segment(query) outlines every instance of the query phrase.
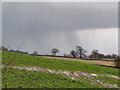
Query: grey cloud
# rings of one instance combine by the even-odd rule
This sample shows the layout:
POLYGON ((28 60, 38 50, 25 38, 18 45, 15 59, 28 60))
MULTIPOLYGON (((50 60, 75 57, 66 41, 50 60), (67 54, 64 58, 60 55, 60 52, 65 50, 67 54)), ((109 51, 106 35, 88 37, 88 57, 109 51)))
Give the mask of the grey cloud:
MULTIPOLYGON (((84 3, 77 4, 79 3, 70 3, 70 5, 69 4, 69 3, 32 3, 4 3, 3 6, 3 16, 4 20, 3 21, 3 25, 8 24, 9 24, 10 27, 19 28, 25 27, 24 28, 25 30, 29 30, 29 28, 36 30, 38 29, 41 30, 75 30, 99 28, 110 28, 117 27, 117 10, 108 10, 104 9, 104 10, 99 8, 93 8, 83 7, 83 6, 84 3), (58 5, 58 7, 53 5, 57 5, 56 4, 58 5), (70 8, 70 6, 71 6, 73 7, 70 8), (76 4, 76 8, 75 6, 76 4), (82 8, 81 6, 82 4, 82 8), (67 7, 68 5, 69 7, 67 7)), ((103 7, 106 8, 112 4, 110 3, 109 2, 106 6, 103 7)), ((101 4, 101 8, 104 3, 96 3, 100 6, 101 4)), ((92 5, 88 3, 84 4, 92 7, 94 6, 90 6, 92 5)), ((115 8, 114 6, 113 8, 115 8)))
POLYGON ((70 52, 71 49, 75 49, 75 46, 79 44, 79 45, 83 45, 83 42, 80 41, 85 41, 78 38, 77 38, 74 32, 77 30, 89 30, 103 28, 103 29, 108 28, 117 28, 117 9, 116 11, 117 4, 115 3, 40 3, 42 2, 36 3, 17 3, 5 2, 7 3, 3 3, 2 12, 2 16, 3 22, 2 20, 3 34, 3 45, 8 46, 12 48, 17 48, 23 40, 24 44, 22 48, 24 50, 26 50, 32 52, 33 50, 37 50, 41 53, 50 53, 51 48, 55 47, 61 50, 62 52, 63 53, 70 52))

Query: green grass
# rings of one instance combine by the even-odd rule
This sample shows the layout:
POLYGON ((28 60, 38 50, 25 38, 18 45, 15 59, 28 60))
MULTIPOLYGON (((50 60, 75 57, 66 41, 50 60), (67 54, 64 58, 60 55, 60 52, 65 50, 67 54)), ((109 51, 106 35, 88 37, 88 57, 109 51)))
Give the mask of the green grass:
POLYGON ((110 58, 102 58, 102 60, 114 61, 114 59, 110 58))
MULTIPOLYGON (((4 89, 5 85, 9 88, 16 88, 20 87, 25 88, 102 88, 106 87, 99 84, 93 82, 93 85, 91 81, 93 79, 97 80, 101 80, 106 83, 107 82, 112 84, 116 84, 118 85, 117 81, 119 80, 111 78, 110 78, 102 76, 102 77, 91 78, 87 78, 87 77, 81 75, 78 77, 76 77, 80 80, 72 80, 70 77, 59 74, 55 74, 35 71, 30 71, 14 69, 10 70, 11 69, 7 69, 8 72, 7 73, 3 73, 3 79, 2 83, 4 89), (31 79, 36 78, 37 76, 38 78, 32 81, 30 81, 31 79), (26 85, 24 85, 28 82, 32 82, 30 84, 26 85)), ((81 71, 89 73, 104 74, 113 75, 120 76, 120 75, 118 75, 118 70, 120 69, 108 67, 96 65, 89 63, 81 62, 72 60, 72 61, 64 59, 50 58, 46 58, 38 56, 34 56, 26 54, 10 52, 6 51, 2 51, 2 63, 3 65, 7 65, 10 60, 15 60, 9 65, 24 66, 28 66, 30 65, 35 66, 39 66, 45 68, 56 70, 60 70, 77 71, 81 71), (12 59, 12 58, 15 54, 15 57, 12 59)))
POLYGON ((45 68, 47 68, 57 70, 61 70, 76 71, 82 71, 90 73, 106 74, 118 75, 118 69, 109 67, 100 66, 92 64, 84 63, 85 62, 70 61, 63 59, 62 60, 54 58, 50 59, 52 58, 45 58, 38 56, 33 56, 25 54, 20 53, 16 53, 4 51, 3 54, 3 62, 2 62, 5 66, 8 63, 13 56, 15 54, 16 54, 14 60, 13 58, 14 62, 13 62, 9 65, 25 66, 27 65, 38 66, 45 68))
POLYGON ((109 82, 111 84, 115 84, 119 86, 119 84, 118 79, 116 79, 104 76, 98 76, 100 77, 96 78, 97 79, 104 82, 105 83, 109 82))
POLYGON ((11 70, 10 71, 10 72, 6 74, 5 75, 4 77, 3 75, 3 87, 4 89, 6 82, 7 84, 7 88, 19 88, 17 87, 26 88, 105 88, 104 86, 97 84, 91 84, 91 81, 87 80, 88 81, 84 80, 83 81, 83 77, 79 78, 82 80, 73 80, 66 76, 64 76, 60 74, 55 74, 42 72, 30 71, 29 72, 25 70, 21 70, 15 69, 12 70, 8 69, 7 71, 11 70))
MULTIPOLYGON (((98 60, 105 60, 110 61, 114 61, 114 59, 112 58, 104 58, 100 59, 95 59, 98 60)), ((84 59, 92 59, 88 57, 87 57, 84 59)))

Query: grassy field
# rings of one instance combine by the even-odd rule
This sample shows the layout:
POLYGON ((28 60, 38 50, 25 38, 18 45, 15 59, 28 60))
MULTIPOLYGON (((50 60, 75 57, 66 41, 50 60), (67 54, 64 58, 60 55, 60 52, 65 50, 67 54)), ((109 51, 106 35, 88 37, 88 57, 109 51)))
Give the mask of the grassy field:
POLYGON ((83 59, 85 60, 81 59, 71 58, 57 57, 43 56, 41 57, 45 58, 58 59, 63 60, 74 61, 86 63, 91 64, 103 65, 110 66, 114 67, 114 61, 113 63, 114 59, 112 62, 111 58, 109 61, 107 57, 107 60, 103 59, 99 60, 87 60, 83 59))
POLYGON ((114 61, 114 59, 110 58, 103 58, 102 60, 114 61))
MULTIPOLYGON (((114 59, 112 58, 104 58, 100 59, 95 59, 98 60, 103 60, 110 61, 114 61, 114 59)), ((88 57, 86 58, 84 59, 92 59, 88 57)))
MULTIPOLYGON (((77 80, 74 80, 67 76, 61 74, 57 74, 48 72, 35 71, 31 71, 15 69, 7 69, 7 73, 3 73, 3 87, 8 87, 12 88, 17 87, 26 87, 31 88, 29 87, 36 88, 74 88, 98 88, 107 87, 107 86, 97 83, 96 81, 96 83, 92 80, 100 80, 104 82, 105 83, 115 84, 118 85, 117 81, 119 81, 116 79, 103 76, 89 78, 82 75, 78 75, 77 80), (26 81, 30 81, 31 83, 29 84, 28 85, 26 81), (19 75, 19 79, 18 77, 19 75)), ((101 74, 105 74, 110 75, 120 76, 120 75, 118 75, 118 70, 120 69, 108 67, 96 65, 86 62, 80 61, 69 60, 69 61, 65 59, 49 58, 42 57, 38 56, 34 56, 20 53, 9 52, 7 51, 4 51, 2 52, 3 56, 2 65, 7 65, 9 61, 13 60, 10 64, 10 66, 35 66, 49 69, 54 70, 64 70, 73 72, 74 71, 80 71, 88 73, 101 74)), ((3 69, 4 71, 4 68, 3 69)))
POLYGON ((25 70, 19 70, 15 69, 13 70, 12 70, 3 77, 4 81, 3 79, 3 87, 6 87, 4 86, 6 83, 7 81, 8 88, 14 87, 18 88, 16 87, 29 88, 76 88, 74 87, 81 88, 97 88, 101 87, 100 88, 104 87, 104 86, 97 84, 93 84, 89 81, 91 80, 83 80, 83 77, 79 77, 82 79, 78 81, 77 80, 73 80, 66 76, 61 75, 57 74, 54 74, 42 72, 29 71, 29 72, 25 70), (19 77, 19 78, 17 77, 18 75, 19 77), (38 77, 36 78, 33 77, 38 77), (33 78, 32 80, 30 79, 33 78), (29 82, 30 80, 30 84, 29 82), (11 79, 12 78, 14 79, 11 79))

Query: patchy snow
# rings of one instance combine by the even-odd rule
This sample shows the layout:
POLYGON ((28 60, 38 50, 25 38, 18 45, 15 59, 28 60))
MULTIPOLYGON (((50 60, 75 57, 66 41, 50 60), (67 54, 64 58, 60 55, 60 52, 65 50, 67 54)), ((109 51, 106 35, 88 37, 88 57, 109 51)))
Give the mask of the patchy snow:
MULTIPOLYGON (((32 66, 6 66, 8 67, 6 68, 16 68, 21 70, 24 69, 30 71, 37 71, 48 72, 58 74, 62 74, 68 76, 73 80, 80 80, 76 78, 77 76, 82 75, 88 77, 93 77, 104 76, 117 79, 120 79, 120 77, 112 75, 101 74, 99 75, 93 73, 89 73, 78 71, 76 71, 72 72, 74 71, 69 71, 57 70, 53 70, 40 67, 32 66)), ((92 82, 96 82, 97 83, 108 87, 117 88, 117 86, 118 85, 114 84, 105 83, 99 80, 91 80, 93 85, 94 83, 92 82)), ((6 67, 3 65, 2 66, 2 67, 6 67)), ((86 79, 88 78, 83 78, 86 79)))
MULTIPOLYGON (((30 71, 40 71, 53 73, 60 74, 64 74, 68 76, 77 76, 82 75, 87 77, 91 77, 104 76, 117 79, 120 79, 120 77, 112 75, 101 74, 99 75, 93 73, 89 73, 78 71, 73 71, 75 72, 69 71, 57 70, 53 70, 40 67, 30 66, 25 67, 27 66, 7 66, 7 68, 16 68, 21 70, 24 69, 30 71)), ((5 67, 3 64, 2 67, 5 67)))
POLYGON ((105 83, 99 80, 96 80, 94 81, 102 85, 113 88, 117 88, 119 87, 115 84, 105 83))
POLYGON ((120 77, 111 75, 100 74, 102 75, 98 75, 100 76, 104 76, 117 79, 120 79, 120 77))
POLYGON ((96 76, 97 78, 97 74, 91 74, 92 76, 96 76))

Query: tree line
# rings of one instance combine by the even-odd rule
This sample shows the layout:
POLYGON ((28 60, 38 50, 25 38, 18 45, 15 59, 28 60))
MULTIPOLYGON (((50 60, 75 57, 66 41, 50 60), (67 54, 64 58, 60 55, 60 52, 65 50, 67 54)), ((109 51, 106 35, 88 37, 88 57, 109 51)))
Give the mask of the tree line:
MULTIPOLYGON (((90 55, 87 56, 86 54, 87 50, 86 50, 80 46, 76 46, 76 50, 71 50, 70 54, 66 55, 68 54, 64 54, 65 57, 69 57, 80 58, 84 58, 88 57, 93 59, 97 59, 108 58, 115 58, 119 57, 119 56, 115 54, 109 55, 105 55, 101 53, 100 54, 98 50, 93 50, 90 55)), ((60 52, 57 48, 53 48, 51 51, 52 55, 55 56, 56 56, 58 52, 60 52)))
MULTIPOLYGON (((87 59, 87 58, 92 59, 96 59, 94 60, 98 59, 101 60, 99 59, 105 58, 109 58, 114 59, 116 66, 116 67, 120 67, 120 56, 115 54, 109 55, 105 55, 98 52, 100 51, 96 50, 93 50, 90 55, 86 55, 87 49, 86 51, 83 47, 79 46, 76 46, 76 50, 71 50, 70 54, 64 54, 63 58, 64 57, 68 57, 77 58, 84 59, 82 58, 87 59)), ((13 49, 9 50, 7 49, 9 48, 5 48, 3 45, 1 48, 0 46, 0 50, 4 50, 13 52, 17 52, 21 53, 30 54, 28 52, 24 52, 19 50, 11 50, 13 49)), ((60 52, 57 48, 53 48, 51 51, 51 55, 54 56, 59 56, 56 54, 60 52)), ((37 51, 33 51, 32 55, 39 55, 37 51)))

